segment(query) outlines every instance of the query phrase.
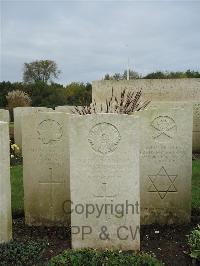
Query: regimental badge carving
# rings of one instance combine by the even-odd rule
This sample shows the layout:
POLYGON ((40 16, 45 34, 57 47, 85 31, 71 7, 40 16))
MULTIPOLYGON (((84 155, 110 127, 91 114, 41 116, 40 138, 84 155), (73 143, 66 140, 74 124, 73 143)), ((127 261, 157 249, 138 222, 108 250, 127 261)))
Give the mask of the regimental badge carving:
POLYGON ((113 125, 109 123, 104 122, 102 123, 96 124, 90 131, 89 133, 88 140, 91 146, 94 151, 104 155, 112 152, 116 149, 118 144, 120 141, 121 137, 119 132, 117 128, 113 125))
POLYGON ((48 119, 44 120, 39 124, 37 129, 38 139, 40 139, 44 145, 45 144, 53 143, 60 140, 62 138, 63 130, 61 124, 56 121, 51 119, 48 119))
POLYGON ((155 133, 153 136, 154 139, 162 142, 163 141, 167 141, 173 138, 177 130, 177 127, 175 122, 171 117, 167 116, 158 116, 152 121, 151 126, 155 129, 155 133))
POLYGON ((150 181, 150 185, 148 191, 149 192, 159 193, 158 194, 162 200, 163 199, 164 199, 167 194, 167 193, 172 192, 170 193, 177 192, 177 190, 174 183, 177 177, 177 173, 176 175, 168 174, 165 168, 162 166, 158 173, 154 175, 148 175, 150 181))

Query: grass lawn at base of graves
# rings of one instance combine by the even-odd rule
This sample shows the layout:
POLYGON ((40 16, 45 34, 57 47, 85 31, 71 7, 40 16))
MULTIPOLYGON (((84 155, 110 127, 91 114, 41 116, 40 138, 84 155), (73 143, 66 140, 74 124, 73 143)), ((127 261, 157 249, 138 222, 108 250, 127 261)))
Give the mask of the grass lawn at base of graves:
POLYGON ((199 208, 200 210, 200 160, 197 160, 193 161, 193 168, 192 172, 193 170, 192 179, 192 208, 199 208))
POLYGON ((11 166, 11 185, 12 203, 12 212, 14 217, 21 215, 24 213, 24 204, 23 199, 24 195, 23 186, 23 174, 22 165, 18 165, 14 166, 11 166))
MULTIPOLYGON (((9 263, 1 265, 18 265, 17 263, 21 260, 25 261, 26 265, 80 265, 80 264, 66 264, 66 259, 71 257, 78 263, 78 261, 83 255, 83 259, 87 261, 93 251, 89 251, 84 254, 84 251, 76 252, 70 250, 70 237, 68 233, 70 231, 65 227, 32 227, 25 225, 23 215, 23 192, 22 169, 21 165, 11 167, 12 200, 13 222, 13 236, 14 242, 12 242, 5 247, 0 246, 0 261, 6 260, 9 263), (16 254, 15 255, 16 250, 21 250, 16 254), (10 258, 11 259, 13 264, 11 264, 10 258), (61 264, 62 260, 64 264, 61 264)), ((197 219, 189 224, 185 225, 157 226, 159 225, 141 226, 141 251, 147 253, 151 253, 155 254, 156 258, 167 265, 178 265, 185 266, 192 265, 192 259, 185 253, 190 251, 187 242, 187 236, 199 222, 200 198, 200 160, 195 160, 193 164, 192 193, 192 202, 193 214, 197 219)), ((124 261, 135 260, 137 258, 131 258, 121 257, 119 258, 124 264, 116 264, 120 266, 125 265, 124 261)), ((152 259, 153 263, 151 264, 151 258, 149 258, 149 264, 139 264, 140 265, 160 265, 152 259)), ((108 265, 116 265, 115 256, 114 256, 108 265)), ((94 264, 81 264, 86 265, 96 265, 94 264)), ((100 258, 103 254, 99 254, 100 258)), ((139 259, 144 259, 140 257, 139 259)))

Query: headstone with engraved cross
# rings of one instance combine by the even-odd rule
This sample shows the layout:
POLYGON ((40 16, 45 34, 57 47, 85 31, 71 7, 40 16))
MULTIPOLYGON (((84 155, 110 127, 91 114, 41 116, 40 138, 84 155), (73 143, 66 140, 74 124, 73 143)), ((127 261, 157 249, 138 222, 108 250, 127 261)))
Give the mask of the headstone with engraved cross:
POLYGON ((126 250, 138 250, 140 247, 140 236, 139 232, 140 218, 139 209, 135 208, 139 203, 139 127, 138 118, 131 115, 105 114, 96 114, 92 115, 75 115, 71 117, 70 138, 70 182, 72 209, 71 219, 72 233, 72 248, 110 248, 114 247, 126 250))
POLYGON ((68 114, 52 112, 40 112, 28 115, 23 117, 22 127, 23 143, 23 160, 24 166, 23 170, 24 186, 25 215, 26 223, 30 225, 60 225, 67 224, 70 218, 67 214, 66 206, 64 209, 65 200, 69 200, 70 195, 69 188, 69 161, 68 138, 68 114))

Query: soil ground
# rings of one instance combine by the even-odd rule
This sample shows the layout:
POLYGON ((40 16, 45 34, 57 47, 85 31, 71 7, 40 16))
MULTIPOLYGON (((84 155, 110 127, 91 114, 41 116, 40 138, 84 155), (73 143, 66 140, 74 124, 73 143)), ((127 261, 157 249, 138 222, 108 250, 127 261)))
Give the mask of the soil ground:
MULTIPOLYGON (((141 228, 141 250, 147 252, 153 252, 159 260, 163 262, 166 266, 177 266, 175 265, 184 266, 193 265, 191 260, 189 256, 184 253, 188 251, 188 247, 186 241, 186 236, 197 224, 198 217, 196 217, 193 222, 187 225, 175 226, 157 226, 159 225, 143 226, 141 228)), ((55 256, 60 253, 64 250, 70 247, 70 239, 68 231, 66 227, 53 227, 49 228, 45 227, 30 227, 25 225, 23 218, 18 218, 13 220, 13 227, 14 239, 21 241, 33 240, 35 241, 45 239, 48 241, 48 247, 45 251, 43 258, 43 263, 47 262, 50 258, 55 256)))

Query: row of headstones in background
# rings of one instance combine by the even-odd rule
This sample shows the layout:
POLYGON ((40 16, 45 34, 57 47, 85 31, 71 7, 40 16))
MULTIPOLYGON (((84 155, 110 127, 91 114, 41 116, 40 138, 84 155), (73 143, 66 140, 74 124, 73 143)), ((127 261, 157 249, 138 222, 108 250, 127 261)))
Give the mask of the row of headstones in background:
MULTIPOLYGON (((139 203, 138 167, 140 159, 140 178, 141 224, 158 223, 162 224, 179 223, 186 223, 190 221, 191 209, 191 197, 192 111, 192 105, 185 103, 160 103, 150 107, 148 111, 139 112, 141 125, 139 129, 137 121, 137 114, 132 115, 102 114, 83 116, 52 112, 45 113, 41 112, 23 117, 23 144, 24 178, 25 208, 26 223, 30 225, 57 225, 68 224, 70 217, 70 198, 74 208, 78 205, 109 203, 110 201, 114 204, 121 202, 127 206, 139 203), (139 155, 139 147, 138 130, 140 137, 141 146, 139 155)), ((108 215, 97 218, 93 215, 85 216, 74 211, 71 215, 72 226, 77 230, 83 230, 82 226, 92 225, 94 231, 89 236, 90 241, 80 241, 81 234, 72 234, 72 240, 73 247, 104 247, 120 243, 119 238, 116 239, 116 229, 120 223, 125 224, 121 233, 127 233, 128 225, 131 219, 135 236, 134 241, 130 247, 129 237, 122 245, 126 250, 129 245, 129 249, 138 249, 139 235, 137 235, 137 226, 139 222, 139 215, 125 214, 125 216, 115 215, 108 215), (97 233, 101 224, 110 228, 111 238, 104 242, 98 242, 97 233)))
MULTIPOLYGON (((21 147, 22 142, 21 135, 22 135, 21 128, 21 121, 22 115, 28 113, 32 112, 45 111, 54 111, 50 108, 42 107, 18 107, 14 109, 15 125, 14 129, 15 135, 15 143, 19 145, 21 147)), ((192 148, 193 146, 193 152, 200 152, 200 102, 193 102, 193 143, 192 148)), ((55 111, 69 113, 73 113, 74 111, 74 107, 76 106, 69 106, 65 105, 67 106, 59 106, 55 108, 55 111)), ((10 118, 9 117, 9 113, 7 110, 3 110, 4 116, 5 118, 1 121, 6 121, 10 118), (8 119, 6 120, 5 119, 8 117, 8 119)), ((0 115, 1 117, 1 113, 0 111, 0 115)))
POLYGON ((9 132, 8 123, 6 122, 0 122, 0 243, 9 242, 12 238, 12 227, 11 206, 11 195, 10 174, 10 165, 9 144, 9 132))
POLYGON ((0 121, 8 122, 9 123, 10 122, 10 118, 9 111, 5 109, 0 109, 0 121))
POLYGON ((189 102, 193 103, 194 114, 193 121, 194 121, 193 128, 193 152, 200 152, 200 79, 198 78, 192 79, 185 79, 139 79, 127 81, 128 80, 118 81, 107 81, 105 80, 92 82, 92 100, 98 104, 104 104, 112 95, 112 89, 115 96, 119 99, 121 91, 124 89, 130 90, 136 92, 142 89, 142 95, 143 99, 154 101, 159 101, 163 102, 172 101, 182 101, 189 102))

